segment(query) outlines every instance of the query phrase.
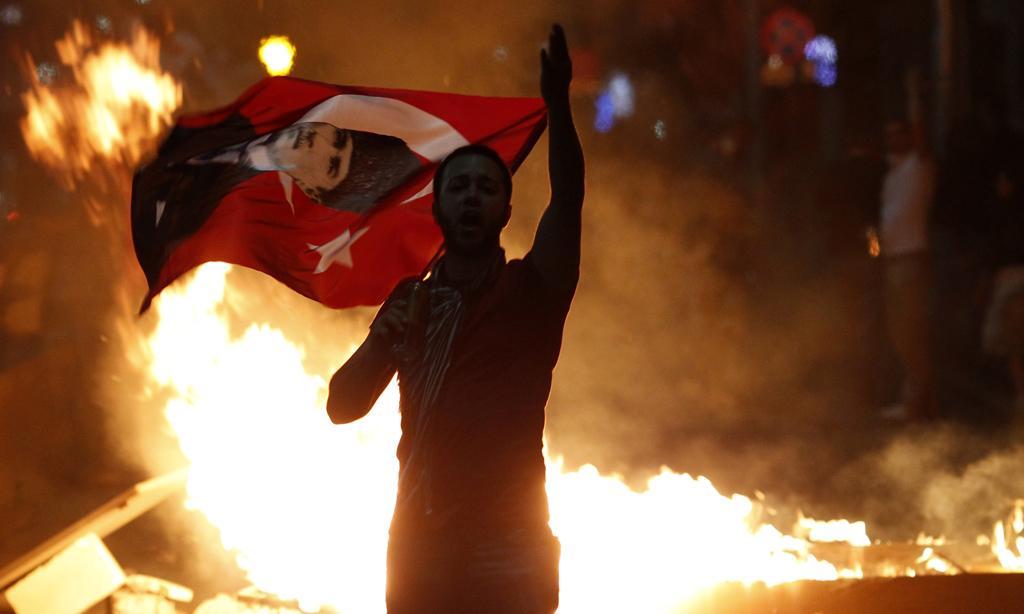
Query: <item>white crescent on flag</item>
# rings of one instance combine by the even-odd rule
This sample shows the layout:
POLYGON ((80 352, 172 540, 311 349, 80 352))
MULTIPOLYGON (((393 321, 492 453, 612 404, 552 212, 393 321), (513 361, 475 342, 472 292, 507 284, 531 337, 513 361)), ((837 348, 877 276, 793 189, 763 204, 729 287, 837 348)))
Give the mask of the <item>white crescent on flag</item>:
POLYGON ((410 149, 431 162, 438 162, 449 152, 459 147, 470 144, 468 140, 447 122, 415 106, 393 98, 348 94, 341 94, 328 99, 309 110, 298 122, 322 122, 331 124, 339 128, 394 136, 406 142, 410 149))
MULTIPOLYGON (((437 162, 454 149, 470 144, 468 140, 447 122, 415 106, 393 98, 348 94, 341 94, 328 99, 309 110, 298 122, 323 122, 339 128, 394 136, 403 140, 413 152, 432 162, 437 162)), ((351 243, 369 228, 363 228, 354 235, 347 229, 331 241, 322 245, 308 245, 311 249, 319 253, 320 259, 314 274, 321 274, 332 264, 340 264, 352 268, 352 262, 349 250, 351 243)), ((410 202, 432 193, 432 183, 428 181, 420 190, 403 202, 410 202)))

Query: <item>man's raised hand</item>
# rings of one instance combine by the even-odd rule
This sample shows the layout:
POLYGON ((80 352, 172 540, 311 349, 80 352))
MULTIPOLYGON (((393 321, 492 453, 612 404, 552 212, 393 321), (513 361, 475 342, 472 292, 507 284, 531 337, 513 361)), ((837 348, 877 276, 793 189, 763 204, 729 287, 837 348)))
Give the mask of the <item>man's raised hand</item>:
POLYGON ((553 24, 546 48, 541 50, 541 93, 546 104, 563 103, 568 101, 569 84, 572 78, 572 65, 564 31, 561 25, 553 24))

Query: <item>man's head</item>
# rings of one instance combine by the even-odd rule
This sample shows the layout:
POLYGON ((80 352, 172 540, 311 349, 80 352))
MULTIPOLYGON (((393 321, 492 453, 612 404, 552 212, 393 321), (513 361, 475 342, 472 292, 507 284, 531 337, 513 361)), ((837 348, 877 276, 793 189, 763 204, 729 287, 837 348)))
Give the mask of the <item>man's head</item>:
POLYGON ((353 141, 350 132, 322 122, 301 122, 277 132, 265 143, 269 157, 275 167, 291 175, 302 190, 313 200, 322 203, 323 195, 337 187, 347 177, 353 154, 353 141))
POLYGON ((510 204, 512 185, 510 171, 498 154, 488 147, 481 145, 468 145, 455 150, 442 161, 436 170, 433 182, 434 199, 433 210, 434 216, 442 231, 446 249, 451 252, 470 256, 486 254, 498 244, 501 231, 509 221, 511 210, 510 204))
POLYGON ((887 123, 885 127, 885 141, 887 153, 891 156, 900 157, 910 153, 913 145, 910 128, 906 122, 902 120, 894 120, 887 123))

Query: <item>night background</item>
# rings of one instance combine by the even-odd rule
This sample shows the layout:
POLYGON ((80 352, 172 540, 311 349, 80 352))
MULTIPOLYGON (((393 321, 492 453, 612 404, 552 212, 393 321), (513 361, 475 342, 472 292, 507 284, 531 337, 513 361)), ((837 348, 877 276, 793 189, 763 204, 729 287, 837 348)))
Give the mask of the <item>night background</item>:
MULTIPOLYGON (((872 540, 911 543, 921 532, 972 545, 1024 497, 1024 407, 1017 407, 1007 359, 983 349, 983 329, 995 277, 1004 263, 997 247, 1024 213, 1023 5, 1012 0, 908 0, 900 2, 717 0, 481 3, 451 0, 373 3, 269 0, 196 3, 177 0, 0 2, 0 406, 0 565, 14 559, 130 485, 189 463, 163 413, 172 393, 147 381, 137 346, 159 326, 156 313, 134 314, 146 288, 127 231, 129 182, 135 159, 110 160, 74 177, 32 156, 24 139, 25 91, 71 79, 54 46, 78 20, 101 42, 130 39, 140 26, 160 41, 159 66, 182 85, 180 115, 225 106, 267 73, 256 54, 262 38, 286 34, 297 49, 292 76, 325 82, 497 96, 539 96, 538 50, 552 21, 564 24, 574 63, 572 105, 587 161, 582 271, 547 409, 547 453, 564 457, 566 471, 590 464, 640 490, 661 467, 710 479, 721 494, 763 495, 785 533, 797 515, 865 521, 872 540), (886 168, 885 125, 906 118, 915 78, 925 132, 935 164, 935 194, 929 217, 930 333, 936 418, 923 421, 886 419, 884 408, 899 402, 903 368, 886 332, 883 260, 870 250, 886 168)), ((199 511, 185 509, 183 492, 105 541, 123 566, 192 587, 200 600, 248 585, 245 573, 218 542, 218 530, 199 511)), ((332 310, 293 293, 266 276, 236 267, 227 274, 231 293, 221 310, 233 336, 255 324, 268 325, 305 351, 301 361, 307 373, 328 379, 364 334, 376 308, 332 310)), ((511 257, 525 253, 548 197, 546 136, 514 176, 513 216, 502 242, 511 257)), ((224 432, 221 455, 252 435, 243 419, 224 432)))

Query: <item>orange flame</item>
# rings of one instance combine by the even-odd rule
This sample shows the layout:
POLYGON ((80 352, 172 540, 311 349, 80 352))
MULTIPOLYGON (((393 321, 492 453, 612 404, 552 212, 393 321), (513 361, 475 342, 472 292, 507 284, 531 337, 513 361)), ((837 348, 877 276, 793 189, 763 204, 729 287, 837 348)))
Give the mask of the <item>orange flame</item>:
MULTIPOLYGON (((154 306, 160 320, 144 348, 154 383, 175 393, 165 412, 191 465, 188 504, 204 513, 220 529, 223 542, 258 587, 312 609, 327 603, 345 611, 382 612, 387 529, 396 489, 397 464, 393 453, 400 433, 396 386, 391 385, 368 417, 352 425, 331 426, 324 410, 326 378, 305 371, 302 350, 269 325, 253 325, 233 339, 220 310, 227 293, 227 265, 205 265, 189 281, 166 289, 154 306)), ((703 589, 728 581, 775 584, 801 579, 827 580, 860 575, 857 569, 840 569, 810 554, 811 540, 788 535, 759 519, 758 504, 743 495, 721 496, 708 479, 662 470, 640 492, 631 489, 616 475, 603 475, 592 465, 570 472, 549 456, 548 487, 553 529, 563 542, 561 612, 672 612, 703 589)), ((804 521, 804 529, 827 533, 828 540, 861 543, 868 539, 863 523, 804 521)))
POLYGON ((881 247, 880 240, 877 229, 874 227, 868 227, 865 231, 865 237, 867 244, 868 255, 873 258, 878 258, 881 254, 881 247))
POLYGON ((65 185, 71 188, 96 168, 117 160, 130 169, 152 149, 160 133, 171 123, 173 112, 181 105, 182 87, 169 75, 163 72, 159 64, 159 41, 142 27, 136 27, 130 42, 102 42, 95 40, 86 26, 76 20, 71 29, 56 45, 59 59, 71 76, 59 85, 45 85, 39 80, 32 57, 25 58, 32 77, 32 87, 21 96, 27 113, 20 123, 24 141, 33 157, 59 172, 65 185))
POLYGON ((1014 508, 1007 520, 995 523, 991 545, 992 551, 996 556, 1003 568, 1009 571, 1024 572, 1024 499, 1015 501, 1014 508))

